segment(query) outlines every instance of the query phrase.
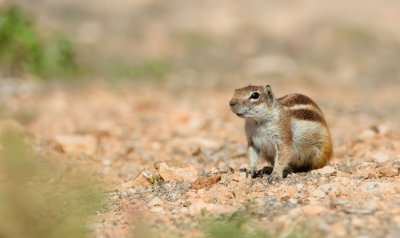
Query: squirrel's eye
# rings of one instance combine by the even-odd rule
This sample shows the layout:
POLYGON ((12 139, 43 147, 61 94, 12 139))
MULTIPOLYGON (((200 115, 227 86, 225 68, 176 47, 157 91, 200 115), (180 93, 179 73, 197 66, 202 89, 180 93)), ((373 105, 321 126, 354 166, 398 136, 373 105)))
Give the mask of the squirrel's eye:
POLYGON ((251 94, 250 99, 258 99, 259 97, 259 93, 257 92, 255 92, 251 94))

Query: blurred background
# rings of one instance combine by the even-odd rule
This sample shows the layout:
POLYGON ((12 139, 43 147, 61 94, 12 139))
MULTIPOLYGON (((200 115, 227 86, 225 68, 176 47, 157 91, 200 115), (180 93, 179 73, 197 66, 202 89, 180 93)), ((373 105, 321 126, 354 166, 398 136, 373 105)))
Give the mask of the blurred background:
POLYGON ((345 1, 289 0, 281 1, 192 1, 178 0, 164 1, 142 0, 131 1, 89 0, 85 1, 67 0, 52 1, 48 0, 2 0, 0 58, 2 77, 32 74, 40 78, 57 78, 68 75, 73 78, 113 80, 117 79, 134 80, 163 80, 187 86, 199 84, 224 87, 244 81, 241 85, 258 80, 300 80, 310 83, 346 87, 373 88, 399 84, 400 76, 399 62, 400 56, 400 28, 396 25, 399 20, 400 5, 396 0, 382 2, 357 0, 345 1))

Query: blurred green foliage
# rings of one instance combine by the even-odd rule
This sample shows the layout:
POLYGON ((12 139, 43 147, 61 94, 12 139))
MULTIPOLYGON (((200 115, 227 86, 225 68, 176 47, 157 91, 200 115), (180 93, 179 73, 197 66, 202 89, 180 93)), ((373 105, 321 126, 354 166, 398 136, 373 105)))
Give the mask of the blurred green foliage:
POLYGON ((102 199, 99 187, 88 178, 79 173, 63 169, 52 164, 49 160, 34 156, 24 142, 24 138, 13 132, 7 131, 1 133, 0 172, 1 176, 0 181, 0 237, 86 237, 88 231, 86 227, 88 220, 102 205, 102 199))
POLYGON ((266 232, 251 226, 249 222, 249 218, 239 211, 229 215, 223 214, 217 218, 209 221, 203 224, 203 229, 206 236, 212 238, 262 238, 271 237, 266 232))
POLYGON ((38 30, 30 19, 16 6, 10 6, 3 8, 0 12, 0 68, 4 74, 12 76, 26 74, 33 74, 44 78, 64 76, 75 76, 78 71, 78 67, 76 62, 74 49, 70 41, 63 35, 54 33, 50 36, 45 38, 38 30))
MULTIPOLYGON (((259 222, 259 217, 264 215, 256 206, 255 200, 248 199, 243 205, 243 208, 231 213, 224 213, 217 216, 206 219, 201 222, 200 228, 206 237, 213 238, 271 238, 275 237, 296 238, 304 238, 312 236, 309 229, 306 229, 306 226, 302 224, 295 224, 290 227, 271 227, 267 230, 265 229, 267 224, 263 224, 259 222)), ((317 237, 314 234, 313 237, 317 237)))

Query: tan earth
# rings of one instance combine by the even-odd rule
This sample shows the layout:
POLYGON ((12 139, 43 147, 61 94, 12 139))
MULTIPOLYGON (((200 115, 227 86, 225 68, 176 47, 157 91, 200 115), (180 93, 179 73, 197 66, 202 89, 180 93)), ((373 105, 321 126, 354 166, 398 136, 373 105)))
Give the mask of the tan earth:
MULTIPOLYGON (((172 90, 143 85, 137 85, 112 90, 100 86, 66 90, 52 89, 21 94, 17 91, 2 103, 24 123, 23 128, 34 135, 39 152, 56 158, 61 162, 71 160, 88 170, 104 182, 107 188, 107 208, 93 219, 95 237, 128 237, 135 225, 140 226, 144 223, 162 237, 181 235, 186 238, 202 236, 199 227, 202 219, 240 212, 250 216, 251 224, 279 236, 300 230, 306 230, 309 236, 341 237, 352 236, 396 237, 400 231, 400 178, 399 173, 400 131, 398 123, 398 114, 381 111, 367 112, 354 109, 354 103, 341 96, 339 89, 306 88, 325 113, 332 132, 336 153, 329 165, 321 169, 306 173, 291 174, 281 182, 268 184, 265 178, 246 178, 245 173, 238 170, 247 166, 246 144, 243 129, 243 121, 229 112, 228 101, 232 94, 231 90, 202 89, 176 93, 172 90)), ((297 90, 287 85, 277 83, 274 87, 278 92, 297 90)))

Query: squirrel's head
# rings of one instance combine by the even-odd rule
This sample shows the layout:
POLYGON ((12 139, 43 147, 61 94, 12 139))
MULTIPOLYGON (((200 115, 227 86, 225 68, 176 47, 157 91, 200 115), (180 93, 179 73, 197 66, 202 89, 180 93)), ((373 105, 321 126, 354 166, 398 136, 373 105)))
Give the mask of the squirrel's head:
POLYGON ((235 90, 233 97, 230 101, 229 104, 232 111, 234 113, 240 117, 252 119, 257 120, 261 120, 266 118, 271 112, 276 100, 275 99, 271 90, 271 87, 268 85, 264 87, 262 86, 253 86, 249 85, 249 86, 235 90))

